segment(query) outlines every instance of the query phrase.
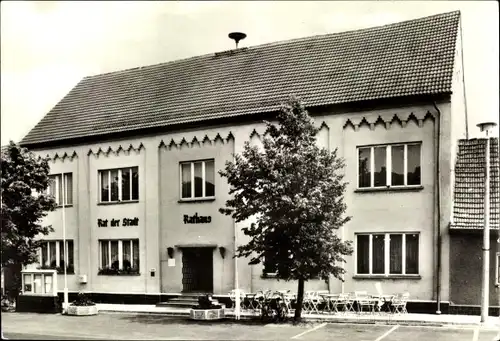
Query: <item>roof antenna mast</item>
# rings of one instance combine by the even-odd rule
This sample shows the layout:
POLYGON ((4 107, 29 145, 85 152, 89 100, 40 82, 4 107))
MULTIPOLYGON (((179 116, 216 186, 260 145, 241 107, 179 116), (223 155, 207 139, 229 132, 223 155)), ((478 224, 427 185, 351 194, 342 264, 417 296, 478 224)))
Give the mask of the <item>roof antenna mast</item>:
POLYGON ((246 35, 245 33, 237 32, 233 32, 229 33, 228 37, 234 40, 236 44, 236 50, 238 47, 238 42, 246 37, 246 35))

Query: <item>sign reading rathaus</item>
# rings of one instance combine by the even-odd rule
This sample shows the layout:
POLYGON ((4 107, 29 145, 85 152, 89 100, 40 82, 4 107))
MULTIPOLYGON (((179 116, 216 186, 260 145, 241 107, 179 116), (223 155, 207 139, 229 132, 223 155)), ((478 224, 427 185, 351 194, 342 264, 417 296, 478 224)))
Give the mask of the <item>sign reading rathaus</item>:
POLYGON ((206 223, 210 223, 211 221, 211 216, 198 216, 198 214, 196 213, 192 216, 185 215, 184 214, 183 219, 184 224, 193 224, 206 223))

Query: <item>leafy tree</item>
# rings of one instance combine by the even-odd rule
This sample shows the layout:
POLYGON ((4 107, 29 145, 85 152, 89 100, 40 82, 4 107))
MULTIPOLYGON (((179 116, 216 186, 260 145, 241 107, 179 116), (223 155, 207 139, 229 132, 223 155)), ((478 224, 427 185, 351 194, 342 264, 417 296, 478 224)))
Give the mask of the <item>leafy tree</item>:
POLYGON ((1 219, 2 223, 1 238, 1 250, 2 254, 1 265, 6 272, 5 284, 9 296, 13 298, 17 297, 21 285, 20 274, 23 266, 37 261, 36 253, 41 241, 36 240, 39 234, 46 235, 53 230, 51 226, 41 226, 41 219, 46 216, 48 211, 53 211, 56 206, 54 198, 44 193, 49 184, 49 167, 47 158, 39 160, 34 154, 10 141, 9 145, 2 149, 1 158, 1 219))
POLYGON ((351 219, 344 216, 346 208, 343 199, 346 183, 342 182, 344 163, 337 155, 337 150, 331 152, 316 145, 316 135, 319 129, 314 126, 314 122, 298 99, 292 97, 281 109, 278 115, 278 125, 266 122, 266 136, 263 140, 263 151, 246 142, 242 154, 234 155, 234 162, 226 162, 224 170, 219 171, 220 175, 227 178, 232 198, 226 202, 226 207, 219 210, 223 214, 232 216, 236 222, 242 222, 254 215, 256 222, 242 229, 245 235, 250 237, 248 243, 238 247, 236 257, 250 257, 249 265, 264 261, 275 265, 277 278, 285 280, 298 280, 296 321, 301 320, 301 314, 305 281, 316 278, 327 280, 330 274, 342 280, 343 269, 339 262, 345 262, 343 256, 352 254, 352 245, 350 241, 342 241, 334 232, 351 219))

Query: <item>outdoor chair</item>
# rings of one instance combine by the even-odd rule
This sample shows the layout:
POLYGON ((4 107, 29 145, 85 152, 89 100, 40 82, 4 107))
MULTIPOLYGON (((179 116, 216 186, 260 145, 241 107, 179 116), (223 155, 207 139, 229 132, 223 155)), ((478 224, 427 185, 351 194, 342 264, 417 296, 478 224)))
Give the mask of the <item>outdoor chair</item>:
POLYGON ((306 291, 304 295, 303 304, 304 312, 307 313, 314 313, 319 314, 319 305, 321 302, 321 298, 317 292, 313 291, 306 291))
POLYGON ((356 295, 356 299, 359 309, 359 313, 363 313, 363 308, 366 307, 368 308, 368 312, 373 313, 375 312, 375 306, 377 301, 369 295, 368 294, 362 295, 364 294, 358 294, 360 295, 356 295))
POLYGON ((330 300, 331 307, 335 313, 339 313, 339 308, 340 308, 342 312, 346 310, 348 302, 349 296, 348 294, 337 294, 339 295, 330 300))
POLYGON ((286 293, 282 295, 283 297, 284 302, 288 310, 288 312, 292 313, 296 310, 292 308, 292 303, 296 298, 296 294, 286 293))
POLYGON ((344 312, 348 313, 353 312, 357 311, 356 310, 355 308, 356 296, 355 292, 351 292, 347 294, 347 298, 345 302, 345 307, 344 312))
POLYGON ((395 295, 392 301, 391 305, 393 309, 393 312, 397 314, 401 313, 404 314, 408 313, 406 308, 407 302, 409 298, 409 293, 405 292, 407 293, 399 294, 395 295))
MULTIPOLYGON (((245 309, 245 298, 246 296, 244 291, 243 290, 239 290, 240 302, 239 301, 240 307, 240 309, 243 310, 245 309)), ((229 296, 232 302, 233 307, 236 308, 236 290, 234 289, 229 292, 229 296)))
POLYGON ((380 282, 375 282, 375 286, 377 293, 378 301, 375 307, 375 308, 378 313, 382 313, 383 311, 387 312, 391 312, 391 307, 392 301, 395 295, 388 295, 383 293, 382 286, 380 282))

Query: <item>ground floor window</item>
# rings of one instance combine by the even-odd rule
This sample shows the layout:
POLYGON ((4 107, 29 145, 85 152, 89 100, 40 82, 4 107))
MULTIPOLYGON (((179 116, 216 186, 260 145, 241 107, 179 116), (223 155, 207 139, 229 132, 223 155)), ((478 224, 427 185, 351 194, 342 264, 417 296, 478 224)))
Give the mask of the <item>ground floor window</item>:
POLYGON ((74 245, 73 240, 66 240, 66 256, 64 250, 64 241, 60 240, 55 241, 43 241, 39 250, 39 263, 42 269, 56 269, 59 274, 64 273, 64 267, 66 264, 66 273, 74 273, 74 245), (66 259, 68 260, 66 263, 66 259))
POLYGON ((100 265, 99 274, 104 275, 136 274, 139 274, 139 239, 127 239, 125 240, 99 240, 99 253, 100 265))
POLYGON ((419 273, 419 233, 369 233, 367 234, 356 234, 356 273, 362 275, 413 275, 419 273))
POLYGON ((495 274, 495 282, 497 286, 500 285, 500 252, 498 252, 496 253, 496 257, 495 274))

